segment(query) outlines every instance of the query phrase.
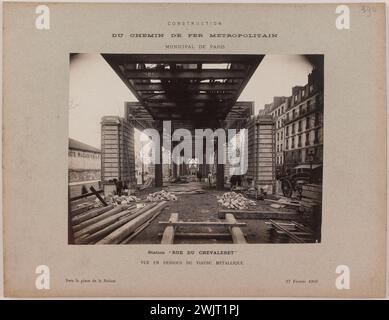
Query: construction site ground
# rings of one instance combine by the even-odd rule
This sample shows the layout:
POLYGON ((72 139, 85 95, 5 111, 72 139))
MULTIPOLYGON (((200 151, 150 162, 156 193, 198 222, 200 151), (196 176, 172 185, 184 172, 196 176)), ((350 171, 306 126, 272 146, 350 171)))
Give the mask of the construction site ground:
MULTIPOLYGON (((186 221, 219 221, 218 212, 221 209, 225 209, 217 201, 217 197, 230 190, 221 191, 216 190, 205 183, 193 182, 182 184, 171 184, 180 188, 193 188, 202 189, 205 193, 197 194, 177 194, 177 201, 169 201, 168 206, 153 220, 149 226, 133 239, 131 243, 136 244, 153 244, 160 243, 165 226, 158 223, 161 221, 168 221, 170 217, 171 213, 178 213, 179 220, 186 221)), ((239 219, 239 222, 244 222, 248 225, 241 228, 248 243, 269 243, 269 233, 268 228, 263 219, 239 219)), ((176 232, 183 233, 187 232, 194 233, 198 232, 205 233, 226 233, 229 231, 223 226, 179 226, 176 232)), ((271 212, 295 213, 295 209, 281 208, 274 208, 269 205, 272 203, 262 200, 255 200, 256 206, 250 206, 247 210, 271 212)), ((209 238, 200 239, 179 237, 175 239, 174 243, 179 244, 200 243, 232 243, 232 238, 222 239, 215 239, 209 238)), ((165 185, 163 188, 158 188, 152 187, 138 192, 137 196, 142 199, 146 198, 148 194, 166 189, 165 185)))

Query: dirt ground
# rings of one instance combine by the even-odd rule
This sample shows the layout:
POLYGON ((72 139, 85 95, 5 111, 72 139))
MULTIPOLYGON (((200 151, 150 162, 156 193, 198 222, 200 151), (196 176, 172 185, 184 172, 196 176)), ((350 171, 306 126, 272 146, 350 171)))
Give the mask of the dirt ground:
MULTIPOLYGON (((164 230, 164 226, 158 223, 161 221, 168 221, 170 217, 171 213, 178 213, 179 220, 188 221, 218 221, 218 210, 223 208, 217 203, 217 197, 228 191, 218 191, 204 184, 192 183, 182 184, 177 186, 196 186, 203 189, 205 193, 199 194, 177 194, 177 201, 169 201, 167 207, 152 221, 150 225, 131 241, 132 244, 155 244, 160 243, 162 234, 164 230)), ((268 243, 275 242, 270 240, 270 232, 264 220, 254 219, 243 219, 238 222, 244 222, 248 225, 241 228, 246 237, 247 243, 268 243)), ((191 232, 214 233, 229 233, 224 226, 214 226, 210 227, 204 226, 186 226, 175 229, 177 233, 191 232)), ((175 243, 233 243, 230 237, 219 239, 198 239, 182 238, 175 238, 175 243)), ((273 209, 270 204, 263 201, 256 201, 257 205, 250 207, 250 210, 277 211, 291 212, 291 209, 273 209)), ((150 193, 161 190, 161 188, 150 188, 139 192, 138 197, 143 199, 150 193)))

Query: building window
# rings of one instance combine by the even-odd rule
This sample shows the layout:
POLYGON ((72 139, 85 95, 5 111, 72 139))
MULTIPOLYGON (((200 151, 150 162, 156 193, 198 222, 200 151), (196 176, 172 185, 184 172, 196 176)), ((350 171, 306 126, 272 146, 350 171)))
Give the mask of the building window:
POLYGON ((309 132, 306 132, 306 135, 305 146, 309 146, 310 143, 309 138, 309 132))
POLYGON ((294 108, 293 111, 292 115, 293 115, 292 119, 294 119, 296 116, 296 111, 294 108))
POLYGON ((295 123, 293 123, 292 126, 292 134, 295 134, 295 123))
POLYGON ((294 97, 294 101, 296 102, 298 97, 296 94, 294 97))
POLYGON ((302 93, 303 98, 305 95, 305 90, 303 88, 302 93))
POLYGON ((301 132, 302 130, 302 123, 301 119, 298 123, 298 132, 301 132))
POLYGON ((299 147, 303 146, 301 144, 301 135, 299 135, 298 138, 298 147, 299 147))
POLYGON ((315 116, 315 126, 318 126, 320 121, 319 120, 319 113, 316 113, 315 116))
POLYGON ((318 144, 319 142, 319 131, 318 129, 314 131, 314 144, 318 144))
POLYGON ((307 117, 306 120, 306 130, 310 129, 310 117, 307 117))
POLYGON ((281 130, 280 137, 281 135, 281 141, 283 138, 283 132, 281 130))
POLYGON ((312 83, 309 87, 309 92, 312 93, 314 88, 313 84, 312 83))
POLYGON ((315 100, 316 105, 319 107, 320 103, 320 95, 316 95, 315 100))
POLYGON ((309 100, 307 100, 307 112, 309 112, 311 105, 311 101, 309 100))
POLYGON ((301 115, 303 110, 302 107, 302 105, 300 105, 299 108, 299 115, 301 115))

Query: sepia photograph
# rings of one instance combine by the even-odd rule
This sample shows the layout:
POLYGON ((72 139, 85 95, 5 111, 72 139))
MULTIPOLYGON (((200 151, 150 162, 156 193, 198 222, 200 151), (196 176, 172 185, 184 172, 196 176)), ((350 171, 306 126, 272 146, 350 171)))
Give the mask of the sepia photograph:
POLYGON ((323 162, 324 68, 324 55, 166 54, 82 54, 72 53, 69 57, 69 125, 68 168, 69 190, 68 243, 77 245, 106 244, 200 244, 223 243, 249 244, 256 243, 321 243, 323 162))
MULTIPOLYGON (((4 292, 7 297, 111 297, 162 298, 263 297, 356 298, 385 296, 387 281, 387 172, 386 8, 384 4, 348 3, 281 3, 58 3, 8 2, 3 7, 3 196, 4 292)), ((155 305, 155 315, 164 313, 155 305)))

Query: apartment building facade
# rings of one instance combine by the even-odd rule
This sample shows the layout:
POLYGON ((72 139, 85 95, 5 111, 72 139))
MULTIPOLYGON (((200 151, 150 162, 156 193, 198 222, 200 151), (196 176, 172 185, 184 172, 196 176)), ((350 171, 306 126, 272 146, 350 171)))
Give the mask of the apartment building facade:
POLYGON ((276 124, 276 166, 280 169, 292 168, 302 164, 322 164, 323 160, 323 77, 315 68, 308 76, 308 83, 304 86, 296 86, 292 88, 292 95, 289 97, 275 97, 270 107, 265 108, 265 113, 273 116, 276 124))

